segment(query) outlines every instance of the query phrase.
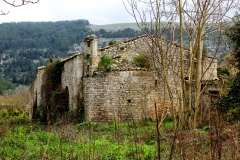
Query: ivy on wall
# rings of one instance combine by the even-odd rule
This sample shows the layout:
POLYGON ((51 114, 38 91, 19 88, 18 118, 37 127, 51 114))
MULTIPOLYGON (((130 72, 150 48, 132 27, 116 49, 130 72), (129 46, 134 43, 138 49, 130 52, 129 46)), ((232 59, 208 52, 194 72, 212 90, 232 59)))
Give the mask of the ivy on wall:
POLYGON ((62 89, 61 82, 61 77, 63 69, 64 64, 61 60, 57 60, 55 61, 51 61, 44 69, 43 80, 43 84, 41 90, 42 103, 37 109, 38 118, 42 121, 45 122, 51 123, 55 121, 58 117, 61 117, 64 113, 68 112, 69 108, 68 103, 69 105, 69 95, 68 88, 62 89))

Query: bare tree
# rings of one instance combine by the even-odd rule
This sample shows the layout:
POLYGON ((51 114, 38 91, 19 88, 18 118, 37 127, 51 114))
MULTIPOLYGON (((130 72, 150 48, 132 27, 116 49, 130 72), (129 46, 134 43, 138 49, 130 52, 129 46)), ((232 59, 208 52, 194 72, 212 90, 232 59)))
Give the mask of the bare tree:
POLYGON ((207 34, 217 33, 222 33, 223 28, 226 21, 228 12, 239 4, 239 0, 217 0, 213 1, 207 0, 122 0, 129 14, 133 16, 138 26, 149 39, 151 48, 150 54, 153 59, 158 76, 163 82, 162 87, 164 88, 163 99, 164 105, 166 100, 170 100, 173 115, 179 114, 181 125, 187 124, 190 127, 197 128, 197 124, 201 119, 201 99, 203 90, 202 85, 203 78, 207 76, 205 71, 213 64, 209 62, 208 66, 203 69, 204 45, 204 40, 207 34), (166 45, 165 37, 171 42, 175 42, 179 44, 179 47, 173 51, 172 45, 166 45), (175 59, 180 59, 180 61, 173 60, 175 59), (183 38, 187 36, 187 40, 183 38), (183 46, 187 46, 187 49, 183 46))
MULTIPOLYGON (((188 36, 187 46, 189 46, 190 54, 191 58, 190 59, 190 64, 188 77, 189 81, 188 82, 189 86, 188 95, 188 107, 186 106, 187 110, 184 110, 189 112, 193 107, 194 112, 191 117, 193 121, 193 128, 196 128, 198 123, 201 119, 201 115, 200 113, 202 109, 200 104, 201 100, 202 90, 203 92, 202 86, 202 82, 204 75, 205 77, 206 70, 203 69, 204 49, 204 40, 207 34, 213 34, 220 35, 225 28, 226 27, 225 23, 228 18, 227 13, 232 9, 238 6, 239 1, 235 0, 217 0, 213 1, 205 0, 178 0, 179 3, 175 2, 175 6, 179 8, 178 13, 180 18, 180 22, 183 21, 183 25, 180 30, 184 30, 188 36), (195 95, 193 96, 189 93, 195 91, 195 95), (193 86, 193 81, 196 83, 193 86), (194 67, 196 69, 194 72, 194 67), (191 103, 194 102, 194 104, 191 103)), ((210 68, 211 63, 210 63, 208 67, 206 68, 210 68)), ((218 48, 216 46, 216 51, 218 48)))

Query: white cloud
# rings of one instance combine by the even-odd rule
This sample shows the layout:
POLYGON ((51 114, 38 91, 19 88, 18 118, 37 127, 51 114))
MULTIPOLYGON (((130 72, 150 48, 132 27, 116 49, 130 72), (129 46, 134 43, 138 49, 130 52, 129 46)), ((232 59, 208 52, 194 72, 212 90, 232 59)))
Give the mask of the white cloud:
POLYGON ((14 7, 4 4, 4 2, 0 2, 1 9, 4 11, 10 11, 9 15, 0 16, 0 22, 11 22, 16 21, 14 22, 25 21, 51 21, 68 20, 87 19, 90 23, 95 24, 105 24, 116 23, 133 22, 134 20, 126 11, 121 0, 66 0, 40 0, 39 3, 33 5, 29 4, 25 6, 19 7, 14 7))

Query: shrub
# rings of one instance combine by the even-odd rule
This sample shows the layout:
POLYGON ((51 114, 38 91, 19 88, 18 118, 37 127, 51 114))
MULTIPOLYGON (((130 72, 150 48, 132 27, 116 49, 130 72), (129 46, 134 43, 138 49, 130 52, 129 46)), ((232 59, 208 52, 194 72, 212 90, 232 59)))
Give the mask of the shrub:
POLYGON ((5 90, 14 89, 15 89, 16 86, 12 83, 11 82, 0 78, 0 95, 2 95, 3 94, 5 90))
POLYGON ((224 68, 217 68, 217 75, 219 76, 223 75, 227 75, 230 76, 230 71, 229 73, 228 69, 224 68))
POLYGON ((126 47, 120 47, 120 49, 122 52, 125 48, 126 47))
POLYGON ((140 67, 148 68, 149 70, 150 66, 150 58, 145 54, 141 54, 133 58, 133 63, 140 67))
POLYGON ((89 53, 87 54, 86 55, 86 59, 89 59, 91 55, 89 53))
POLYGON ((109 46, 114 45, 118 42, 116 41, 110 40, 108 43, 109 46))
POLYGON ((224 96, 223 97, 217 105, 216 104, 218 111, 220 111, 222 113, 227 113, 228 119, 229 120, 240 120, 240 96, 239 98, 240 90, 240 72, 239 72, 236 77, 232 86, 231 85, 231 90, 224 96))
POLYGON ((112 61, 110 57, 106 55, 102 56, 101 60, 98 65, 98 68, 102 70, 106 69, 104 70, 109 71, 110 71, 111 67, 112 61))

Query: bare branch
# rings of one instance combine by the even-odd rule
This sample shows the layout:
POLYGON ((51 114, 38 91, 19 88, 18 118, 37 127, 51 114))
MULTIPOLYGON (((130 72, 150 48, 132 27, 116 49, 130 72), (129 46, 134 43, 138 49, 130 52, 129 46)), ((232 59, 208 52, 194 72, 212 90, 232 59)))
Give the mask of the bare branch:
POLYGON ((15 0, 11 2, 7 1, 8 0, 3 0, 4 2, 12 6, 17 7, 18 7, 29 4, 35 4, 39 2, 39 0, 34 1, 30 0, 21 0, 22 2, 17 4, 15 0))
POLYGON ((1 15, 6 15, 10 13, 10 11, 7 12, 7 13, 1 10, 0 16, 1 15))

